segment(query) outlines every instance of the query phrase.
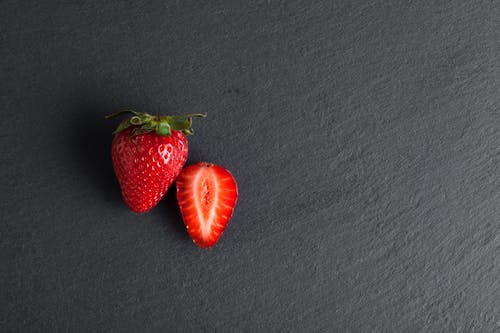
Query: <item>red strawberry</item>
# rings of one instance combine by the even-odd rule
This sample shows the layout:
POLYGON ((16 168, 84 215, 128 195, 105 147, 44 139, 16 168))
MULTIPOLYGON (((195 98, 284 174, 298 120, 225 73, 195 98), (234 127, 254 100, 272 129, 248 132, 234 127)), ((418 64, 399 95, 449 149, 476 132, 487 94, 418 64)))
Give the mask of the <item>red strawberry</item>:
POLYGON ((114 169, 120 185, 123 198, 125 202, 132 211, 139 213, 147 211, 155 206, 165 194, 181 171, 187 159, 188 151, 188 143, 185 135, 193 132, 191 128, 192 117, 204 117, 205 115, 157 116, 131 111, 123 111, 111 115, 106 118, 113 117, 128 113, 133 114, 131 118, 124 120, 117 128, 112 144, 112 160, 114 169))
POLYGON ((230 172, 222 167, 209 163, 201 162, 189 166, 184 169, 179 176, 176 182, 177 192, 177 198, 180 208, 183 220, 189 233, 195 244, 202 248, 211 247, 215 244, 221 235, 230 219, 237 200, 238 192, 236 183, 230 172))

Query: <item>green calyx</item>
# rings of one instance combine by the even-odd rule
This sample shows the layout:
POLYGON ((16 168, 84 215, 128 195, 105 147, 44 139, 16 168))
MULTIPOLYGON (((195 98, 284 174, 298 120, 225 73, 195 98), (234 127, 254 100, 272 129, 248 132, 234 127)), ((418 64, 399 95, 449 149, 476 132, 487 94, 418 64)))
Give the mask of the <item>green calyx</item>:
POLYGON ((131 110, 124 110, 106 116, 107 119, 118 117, 124 115, 131 115, 131 117, 122 121, 117 128, 114 133, 119 133, 130 127, 135 127, 130 134, 130 138, 138 135, 153 132, 159 135, 166 136, 170 136, 172 130, 182 131, 186 135, 192 135, 194 131, 191 127, 192 123, 192 118, 206 118, 206 114, 169 115, 165 116, 155 116, 145 113, 138 112, 131 110))

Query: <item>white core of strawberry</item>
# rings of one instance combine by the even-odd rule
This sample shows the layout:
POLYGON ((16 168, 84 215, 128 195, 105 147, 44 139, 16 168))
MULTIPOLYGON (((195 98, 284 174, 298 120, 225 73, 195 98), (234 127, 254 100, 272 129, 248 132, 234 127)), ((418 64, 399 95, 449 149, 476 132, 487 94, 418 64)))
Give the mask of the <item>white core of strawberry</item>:
POLYGON ((215 176, 210 173, 208 169, 204 168, 196 174, 194 181, 195 186, 194 193, 194 200, 196 207, 197 215, 202 235, 206 237, 211 235, 211 230, 212 224, 216 216, 216 204, 213 199, 206 202, 207 198, 217 198, 219 190, 215 176), (208 218, 202 213, 206 210, 202 207, 209 205, 209 211, 208 218), (214 193, 207 193, 211 191, 214 193))

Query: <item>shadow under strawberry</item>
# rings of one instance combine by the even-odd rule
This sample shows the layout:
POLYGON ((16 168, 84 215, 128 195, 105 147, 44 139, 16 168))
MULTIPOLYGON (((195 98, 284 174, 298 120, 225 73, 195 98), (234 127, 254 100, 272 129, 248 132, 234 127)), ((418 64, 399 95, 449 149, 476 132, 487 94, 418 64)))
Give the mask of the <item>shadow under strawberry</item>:
POLYGON ((112 133, 116 124, 107 121, 103 118, 111 110, 87 104, 81 105, 72 112, 75 116, 74 125, 70 130, 71 135, 70 142, 71 142, 70 149, 74 158, 75 166, 74 170, 86 175, 89 182, 95 187, 96 193, 102 197, 106 202, 118 205, 122 205, 124 209, 127 209, 121 198, 120 189, 113 171, 110 152, 111 152, 112 133))
POLYGON ((159 216, 157 220, 159 224, 165 225, 165 232, 169 234, 174 231, 183 241, 190 241, 190 239, 183 221, 177 201, 176 196, 176 187, 175 182, 169 189, 165 195, 158 204, 155 208, 153 208, 152 212, 157 212, 159 216))

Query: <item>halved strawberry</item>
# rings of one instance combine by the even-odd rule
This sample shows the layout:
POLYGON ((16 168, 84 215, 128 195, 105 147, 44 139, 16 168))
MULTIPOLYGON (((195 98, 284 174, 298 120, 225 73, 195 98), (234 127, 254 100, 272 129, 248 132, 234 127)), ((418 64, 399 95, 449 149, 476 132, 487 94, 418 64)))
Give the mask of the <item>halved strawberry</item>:
POLYGON ((237 200, 238 192, 236 183, 233 177, 229 171, 220 166, 205 162, 201 162, 189 166, 184 169, 176 180, 177 194, 177 199, 181 210, 182 218, 191 237, 196 245, 203 248, 211 247, 216 243, 230 219, 237 200))

